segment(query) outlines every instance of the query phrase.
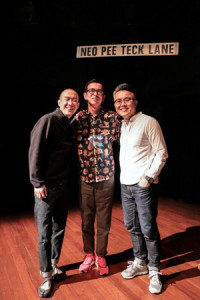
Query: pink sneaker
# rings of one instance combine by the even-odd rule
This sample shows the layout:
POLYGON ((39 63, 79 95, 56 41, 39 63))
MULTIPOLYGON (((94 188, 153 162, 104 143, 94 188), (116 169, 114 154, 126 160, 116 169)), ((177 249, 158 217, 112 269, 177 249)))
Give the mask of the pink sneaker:
POLYGON ((82 272, 88 272, 94 264, 95 262, 95 258, 93 253, 90 253, 86 255, 83 262, 79 267, 79 271, 82 272))
POLYGON ((96 259, 95 264, 97 267, 98 271, 100 275, 108 275, 109 273, 109 268, 106 263, 106 259, 103 257, 97 256, 96 259))

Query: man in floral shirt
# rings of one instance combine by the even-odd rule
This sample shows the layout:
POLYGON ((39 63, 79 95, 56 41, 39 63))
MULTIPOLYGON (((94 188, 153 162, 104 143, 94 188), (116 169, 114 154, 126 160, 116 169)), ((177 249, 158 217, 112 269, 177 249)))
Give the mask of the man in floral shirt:
POLYGON ((102 83, 94 79, 87 83, 85 87, 84 98, 88 103, 88 109, 80 112, 76 121, 77 129, 78 152, 80 167, 81 189, 81 205, 82 227, 84 250, 86 254, 83 263, 79 266, 79 271, 84 272, 88 272, 95 263, 101 276, 109 273, 109 269, 106 263, 105 256, 107 252, 108 236, 111 223, 112 203, 114 191, 114 172, 115 170, 113 154, 113 142, 119 139, 120 133, 121 119, 115 112, 104 110, 101 105, 105 98, 102 83), (94 239, 95 233, 94 229, 95 215, 97 216, 96 256, 95 260, 94 239))

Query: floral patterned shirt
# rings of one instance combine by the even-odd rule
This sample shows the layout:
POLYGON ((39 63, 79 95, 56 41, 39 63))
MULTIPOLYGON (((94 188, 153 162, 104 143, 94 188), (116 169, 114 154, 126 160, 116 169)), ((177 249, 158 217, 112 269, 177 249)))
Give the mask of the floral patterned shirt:
POLYGON ((98 114, 95 118, 92 114, 85 110, 81 111, 78 120, 76 120, 77 124, 76 124, 78 148, 78 152, 80 167, 80 176, 82 181, 89 183, 102 181, 107 180, 113 176, 115 170, 113 154, 113 141, 119 140, 121 124, 121 120, 117 113, 101 109, 98 114))

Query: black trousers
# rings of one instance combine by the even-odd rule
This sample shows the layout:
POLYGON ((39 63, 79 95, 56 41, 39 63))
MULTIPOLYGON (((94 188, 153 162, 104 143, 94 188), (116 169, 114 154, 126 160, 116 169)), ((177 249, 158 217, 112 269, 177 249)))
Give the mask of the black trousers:
POLYGON ((38 249, 40 269, 40 273, 43 277, 47 277, 51 275, 52 271, 52 264, 57 264, 59 259, 64 236, 65 229, 68 210, 68 206, 69 188, 63 184, 59 186, 51 187, 47 187, 47 191, 48 195, 46 199, 39 199, 35 194, 35 206, 34 211, 36 223, 38 230, 38 249))
POLYGON ((111 179, 100 182, 90 183, 81 182, 81 207, 82 225, 82 229, 84 249, 85 253, 93 253, 95 249, 94 241, 95 233, 94 225, 95 221, 95 217, 97 217, 96 242, 96 254, 99 256, 105 256, 107 252, 108 237, 110 229, 111 224, 112 206, 114 191, 114 175, 111 179))

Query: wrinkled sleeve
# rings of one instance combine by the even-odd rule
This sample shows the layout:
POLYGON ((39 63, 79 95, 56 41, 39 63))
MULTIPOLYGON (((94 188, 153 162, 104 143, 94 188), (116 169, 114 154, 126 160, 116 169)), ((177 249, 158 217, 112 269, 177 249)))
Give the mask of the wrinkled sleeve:
POLYGON ((50 126, 50 119, 43 117, 36 124, 31 132, 30 145, 28 156, 29 162, 29 172, 30 180, 34 187, 39 187, 45 184, 45 169, 47 157, 47 142, 49 134, 50 126))
POLYGON ((156 120, 152 118, 148 125, 148 131, 149 139, 152 149, 152 161, 149 169, 146 174, 148 176, 154 178, 154 183, 158 182, 158 177, 161 171, 165 164, 168 157, 168 153, 166 144, 161 128, 159 124, 156 120))

